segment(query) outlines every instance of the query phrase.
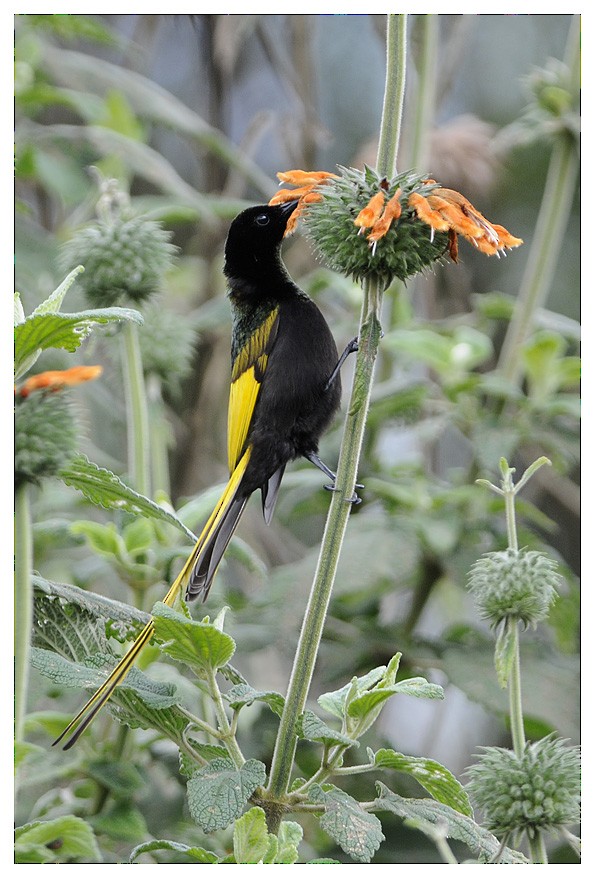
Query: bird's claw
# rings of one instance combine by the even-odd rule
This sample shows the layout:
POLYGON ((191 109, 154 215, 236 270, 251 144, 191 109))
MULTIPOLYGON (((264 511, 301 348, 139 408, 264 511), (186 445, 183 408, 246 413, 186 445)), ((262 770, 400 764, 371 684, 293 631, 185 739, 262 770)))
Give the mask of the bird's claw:
MULTIPOLYGON (((355 491, 350 498, 346 498, 345 502, 351 503, 354 505, 359 505, 362 501, 362 497, 361 499, 355 491)), ((338 489, 334 483, 332 484, 324 486, 325 490, 336 492, 338 489)), ((356 488, 363 489, 364 485, 359 483, 355 485, 356 488)))

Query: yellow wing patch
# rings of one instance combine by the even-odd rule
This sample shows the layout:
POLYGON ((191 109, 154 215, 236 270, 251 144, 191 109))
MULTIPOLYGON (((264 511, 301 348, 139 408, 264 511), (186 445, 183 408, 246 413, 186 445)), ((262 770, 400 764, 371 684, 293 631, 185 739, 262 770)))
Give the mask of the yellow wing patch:
POLYGON ((244 450, 246 440, 251 423, 263 376, 266 369, 269 354, 276 335, 277 322, 279 309, 275 308, 271 313, 255 331, 236 357, 232 369, 228 414, 228 462, 230 473, 233 472, 244 450))

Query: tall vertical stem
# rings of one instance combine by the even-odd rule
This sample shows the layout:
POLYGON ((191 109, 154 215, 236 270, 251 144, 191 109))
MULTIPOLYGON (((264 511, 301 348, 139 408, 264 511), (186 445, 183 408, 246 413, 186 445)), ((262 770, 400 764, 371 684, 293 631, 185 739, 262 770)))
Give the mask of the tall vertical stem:
MULTIPOLYGON (((335 491, 332 496, 316 572, 302 626, 272 760, 269 785, 270 797, 278 800, 286 794, 291 774, 297 743, 297 724, 306 704, 351 506, 370 399, 374 369, 381 333, 379 317, 383 288, 378 278, 368 277, 364 283, 357 358, 351 395, 340 452, 335 491)), ((406 15, 389 15, 387 26, 387 65, 385 91, 378 154, 377 169, 381 175, 392 175, 395 167, 402 113, 405 79, 406 15)), ((271 807, 268 816, 269 831, 276 832, 282 815, 281 810, 271 807)))
POLYGON ((23 740, 24 718, 26 713, 29 670, 30 641, 33 618, 33 593, 31 580, 33 547, 30 502, 30 486, 25 483, 18 488, 15 495, 15 565, 14 588, 14 627, 15 661, 15 741, 23 740))
POLYGON ((392 176, 395 171, 400 137, 406 78, 406 59, 407 45, 406 41, 407 23, 407 14, 388 14, 387 19, 386 56, 386 79, 377 158, 377 170, 381 176, 392 176))
POLYGON ((135 490, 146 496, 150 496, 150 463, 149 422, 146 393, 137 325, 127 322, 123 329, 123 366, 127 414, 128 446, 128 467, 135 490))
MULTIPOLYGON (((518 383, 522 364, 522 348, 532 328, 536 311, 545 304, 560 252, 562 248, 578 174, 579 158, 577 146, 570 134, 561 134, 555 142, 550 160, 542 202, 528 259, 521 283, 514 313, 504 340, 499 361, 499 367, 504 377, 512 382, 518 383)), ((575 16, 571 25, 568 41, 566 60, 571 73, 571 86, 580 86, 580 34, 575 16)))

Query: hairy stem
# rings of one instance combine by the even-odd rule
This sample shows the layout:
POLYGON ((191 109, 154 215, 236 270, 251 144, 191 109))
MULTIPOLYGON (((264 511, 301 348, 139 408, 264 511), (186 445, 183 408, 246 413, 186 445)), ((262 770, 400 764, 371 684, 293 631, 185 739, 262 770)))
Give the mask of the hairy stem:
POLYGON ((15 741, 23 740, 25 713, 26 715, 29 671, 30 638, 33 619, 33 593, 31 580, 33 547, 30 502, 30 486, 25 483, 17 489, 15 496, 15 565, 14 588, 14 633, 15 655, 15 741))
POLYGON ((401 124, 404 100, 406 72, 406 42, 407 14, 388 14, 387 19, 386 56, 386 79, 377 158, 377 170, 380 175, 392 176, 396 169, 396 162, 400 138, 401 124))
POLYGON ((548 860, 543 833, 538 831, 537 831, 534 837, 528 837, 531 864, 548 864, 548 860))
POLYGON ((146 392, 137 326, 129 322, 123 327, 123 364, 125 391, 127 410, 128 450, 128 466, 134 488, 143 495, 150 496, 150 473, 149 422, 146 392))
MULTIPOLYGON (((558 136, 552 152, 543 197, 532 244, 520 288, 514 313, 504 340, 499 361, 499 367, 504 377, 513 383, 518 383, 521 371, 523 346, 533 326, 536 311, 545 304, 560 253, 564 243, 564 234, 567 226, 578 176, 579 156, 576 143, 570 135, 563 134, 558 136)), ((570 31, 567 59, 574 78, 579 78, 580 36, 573 20, 570 31)))
POLYGON ((516 756, 520 759, 524 752, 526 743, 525 739, 522 702, 519 637, 519 622, 508 620, 513 641, 514 660, 508 684, 509 694, 509 709, 511 732, 513 747, 516 756))
MULTIPOLYGON (((359 344, 351 396, 346 419, 337 472, 336 488, 331 501, 316 572, 303 622, 273 756, 268 791, 271 798, 280 800, 287 794, 297 743, 297 724, 306 704, 351 506, 350 499, 353 495, 369 405, 375 364, 381 332, 379 319, 383 288, 377 278, 368 277, 363 286, 364 297, 360 321, 359 344)), ((396 161, 404 92, 406 15, 389 15, 387 29, 387 67, 383 113, 378 151, 377 169, 381 175, 392 175, 396 161)), ((276 833, 282 815, 280 810, 270 809, 268 816, 269 830, 276 833)))

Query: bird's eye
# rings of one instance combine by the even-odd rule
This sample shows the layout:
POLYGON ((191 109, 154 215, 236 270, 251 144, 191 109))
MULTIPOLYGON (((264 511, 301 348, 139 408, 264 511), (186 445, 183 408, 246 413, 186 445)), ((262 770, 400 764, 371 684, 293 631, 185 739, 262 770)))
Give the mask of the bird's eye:
POLYGON ((262 226, 266 226, 270 221, 270 217, 266 214, 263 213, 256 216, 255 221, 257 225, 262 226))

